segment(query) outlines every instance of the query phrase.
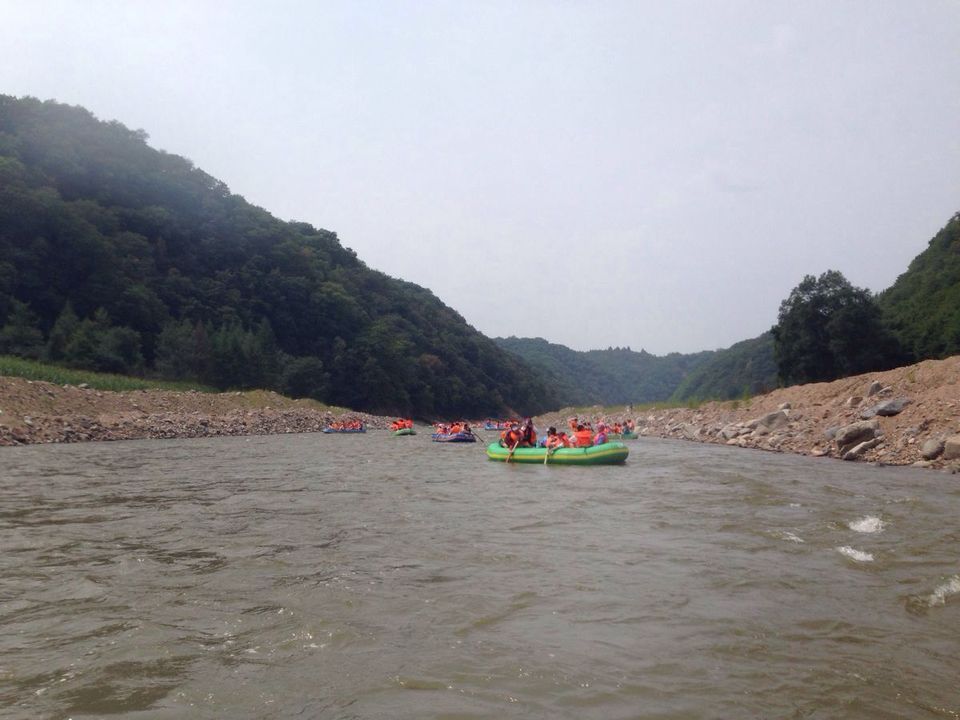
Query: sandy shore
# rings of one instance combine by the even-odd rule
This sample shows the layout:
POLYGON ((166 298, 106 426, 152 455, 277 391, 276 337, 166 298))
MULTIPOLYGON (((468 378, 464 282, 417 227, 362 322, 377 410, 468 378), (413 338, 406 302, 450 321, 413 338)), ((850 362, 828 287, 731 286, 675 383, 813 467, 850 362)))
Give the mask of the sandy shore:
MULTIPOLYGON (((898 465, 912 465, 955 471, 960 470, 960 356, 835 381, 784 388, 746 401, 707 403, 695 408, 678 408, 649 411, 614 411, 599 406, 576 411, 585 418, 636 419, 640 435, 716 443, 772 451, 898 465)), ((0 376, 0 445, 10 445, 154 438, 177 438, 318 432, 334 419, 360 418, 372 429, 386 429, 392 419, 328 406, 309 400, 294 400, 265 391, 219 393, 151 391, 110 392, 0 376)), ((563 427, 573 411, 568 409, 537 417, 537 428, 563 427)))

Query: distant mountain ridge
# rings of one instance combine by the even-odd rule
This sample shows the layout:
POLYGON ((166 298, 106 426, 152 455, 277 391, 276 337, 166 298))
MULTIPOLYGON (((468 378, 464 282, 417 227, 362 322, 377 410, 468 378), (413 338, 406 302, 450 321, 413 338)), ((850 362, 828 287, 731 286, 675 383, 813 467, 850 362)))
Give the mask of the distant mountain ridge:
MULTIPOLYGON (((683 355, 675 353, 660 357, 621 348, 580 352, 536 338, 496 338, 497 343, 541 372, 564 405, 615 404, 736 398, 763 393, 778 387, 778 370, 774 355, 774 338, 769 331, 755 338, 739 342, 726 349, 683 355)), ((960 213, 956 213, 890 287, 874 297, 885 321, 902 346, 904 356, 908 362, 943 358, 960 353, 960 213)))
POLYGON ((658 357, 643 351, 635 352, 628 348, 612 348, 605 350, 578 351, 538 338, 494 338, 501 347, 515 354, 541 373, 564 406, 634 404, 699 399, 728 399, 766 391, 776 386, 776 367, 773 361, 772 337, 767 333, 759 337, 739 343, 728 349, 687 354, 674 353, 658 357))

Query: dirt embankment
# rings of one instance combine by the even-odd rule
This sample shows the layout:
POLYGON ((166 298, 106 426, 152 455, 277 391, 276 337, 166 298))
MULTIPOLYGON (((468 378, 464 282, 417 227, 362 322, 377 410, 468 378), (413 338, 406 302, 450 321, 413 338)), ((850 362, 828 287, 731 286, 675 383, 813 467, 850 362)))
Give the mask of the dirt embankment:
MULTIPOLYGON (((681 408, 611 415, 609 419, 635 418, 641 435, 675 438, 815 456, 825 456, 895 465, 914 465, 960 471, 960 355, 943 360, 929 361, 888 371, 850 377, 827 383, 816 383, 780 389, 748 401, 708 403, 692 409, 681 408)), ((538 425, 564 426, 569 413, 563 411, 540 418, 538 425)), ((590 410, 593 416, 605 415, 600 407, 590 410)))
POLYGON ((117 392, 99 391, 88 388, 31 381, 18 378, 0 377, 0 446, 25 444, 154 438, 181 438, 310 432, 322 430, 331 420, 349 417, 363 419, 370 428, 386 428, 390 419, 324 405, 310 400, 294 400, 265 391, 220 393, 176 392, 158 390, 117 392))

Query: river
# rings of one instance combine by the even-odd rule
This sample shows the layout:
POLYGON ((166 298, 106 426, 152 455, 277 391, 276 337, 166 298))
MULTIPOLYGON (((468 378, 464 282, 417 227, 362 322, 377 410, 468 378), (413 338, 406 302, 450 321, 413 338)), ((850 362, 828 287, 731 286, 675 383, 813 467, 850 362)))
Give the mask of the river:
POLYGON ((485 460, 482 445, 434 445, 426 434, 399 439, 374 431, 366 435, 301 435, 0 448, 0 717, 5 718, 557 718, 958 718, 960 712, 960 483, 956 476, 665 440, 628 441, 632 453, 625 467, 507 466, 485 460))

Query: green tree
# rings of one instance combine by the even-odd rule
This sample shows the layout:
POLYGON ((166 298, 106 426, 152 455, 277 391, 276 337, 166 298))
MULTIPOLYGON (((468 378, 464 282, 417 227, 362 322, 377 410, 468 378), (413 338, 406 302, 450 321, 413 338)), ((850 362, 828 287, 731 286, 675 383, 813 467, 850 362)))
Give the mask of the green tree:
POLYGON ((132 328, 113 326, 106 311, 100 307, 92 317, 82 320, 64 348, 64 361, 70 366, 95 370, 102 372, 125 373, 138 373, 142 371, 144 362, 140 349, 140 335, 132 328))
POLYGON ((158 338, 155 354, 155 366, 157 371, 162 377, 175 380, 197 378, 197 361, 195 355, 194 326, 189 320, 167 322, 163 327, 158 338))
POLYGON ((66 349, 71 339, 79 326, 80 320, 74 311, 71 301, 66 301, 50 332, 45 351, 45 358, 50 361, 55 362, 63 361, 66 356, 66 349))
POLYGON ((291 357, 284 364, 280 382, 280 389, 285 395, 296 398, 305 397, 321 400, 325 398, 329 376, 324 370, 323 362, 314 357, 307 356, 303 357, 291 357))
POLYGON ((902 358, 898 345, 882 322, 879 308, 868 290, 854 287, 840 272, 829 270, 817 278, 808 274, 780 305, 777 324, 771 330, 774 340, 774 353, 781 381, 790 384, 832 380, 844 376, 892 367, 902 358))
POLYGON ((43 334, 37 326, 39 322, 38 318, 25 303, 13 299, 11 309, 5 325, 0 330, 0 354, 10 354, 35 359, 39 358, 42 352, 44 344, 43 334))

